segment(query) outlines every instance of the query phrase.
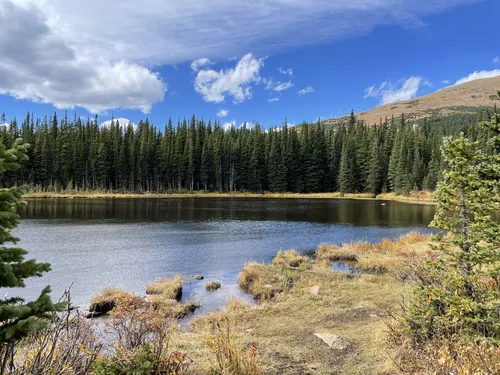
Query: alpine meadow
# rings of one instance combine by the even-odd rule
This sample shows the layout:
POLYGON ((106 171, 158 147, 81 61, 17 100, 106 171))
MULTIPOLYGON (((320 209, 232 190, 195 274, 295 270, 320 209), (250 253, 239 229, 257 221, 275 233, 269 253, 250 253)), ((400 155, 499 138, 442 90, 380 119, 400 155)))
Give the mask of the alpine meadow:
POLYGON ((263 0, 251 3, 241 0, 148 0, 142 1, 0 0, 0 375, 500 375, 500 65, 497 28, 500 3, 495 0, 333 0, 263 0))

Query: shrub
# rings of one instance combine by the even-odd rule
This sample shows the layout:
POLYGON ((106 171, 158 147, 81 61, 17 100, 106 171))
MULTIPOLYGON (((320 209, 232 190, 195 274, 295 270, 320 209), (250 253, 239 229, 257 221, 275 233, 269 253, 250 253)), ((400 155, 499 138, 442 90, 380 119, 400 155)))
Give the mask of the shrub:
POLYGON ((113 310, 111 314, 111 319, 106 325, 106 331, 110 337, 117 339, 106 346, 106 352, 110 354, 101 358, 94 364, 94 371, 101 375, 135 374, 142 375, 184 374, 188 369, 190 362, 189 358, 181 353, 169 351, 170 340, 174 329, 173 321, 165 318, 163 312, 153 309, 145 300, 138 300, 131 304, 121 305, 113 310))

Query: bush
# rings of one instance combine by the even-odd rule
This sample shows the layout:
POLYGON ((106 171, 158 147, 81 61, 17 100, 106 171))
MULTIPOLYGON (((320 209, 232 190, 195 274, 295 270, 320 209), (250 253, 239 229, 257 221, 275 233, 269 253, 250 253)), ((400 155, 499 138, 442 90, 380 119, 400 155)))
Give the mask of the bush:
POLYGON ((111 319, 106 325, 106 331, 108 335, 117 339, 105 347, 109 355, 100 358, 94 365, 94 371, 101 375, 117 375, 126 374, 149 375, 184 374, 188 369, 190 362, 189 358, 182 353, 169 351, 170 340, 175 326, 172 320, 166 319, 163 313, 152 308, 150 304, 142 300, 138 300, 131 304, 122 305, 114 309, 111 314, 111 319))

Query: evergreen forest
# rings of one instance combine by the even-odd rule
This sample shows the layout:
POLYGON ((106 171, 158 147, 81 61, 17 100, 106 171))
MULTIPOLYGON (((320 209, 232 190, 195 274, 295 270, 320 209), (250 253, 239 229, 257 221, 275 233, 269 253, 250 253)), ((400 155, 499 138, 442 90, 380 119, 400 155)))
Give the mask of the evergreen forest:
POLYGON ((97 117, 83 120, 75 115, 71 121, 67 115, 59 119, 56 113, 52 117, 36 118, 29 112, 20 124, 14 119, 0 130, 1 143, 8 146, 19 138, 30 145, 27 161, 17 170, 6 173, 0 182, 3 186, 27 184, 32 191, 57 192, 67 190, 75 191, 148 192, 214 191, 281 192, 309 193, 338 191, 344 193, 373 193, 391 192, 406 194, 413 190, 435 189, 443 167, 441 148, 443 137, 462 133, 471 140, 477 140, 486 147, 490 134, 477 124, 492 117, 494 110, 469 114, 437 116, 417 121, 406 120, 404 116, 383 120, 377 125, 369 125, 357 120, 353 112, 346 121, 333 127, 325 127, 321 123, 279 127, 265 130, 259 125, 225 128, 218 122, 205 121, 194 116, 174 123, 170 118, 163 129, 153 125, 148 119, 139 122, 137 126, 120 126, 118 121, 112 121, 110 126, 100 126, 97 117))

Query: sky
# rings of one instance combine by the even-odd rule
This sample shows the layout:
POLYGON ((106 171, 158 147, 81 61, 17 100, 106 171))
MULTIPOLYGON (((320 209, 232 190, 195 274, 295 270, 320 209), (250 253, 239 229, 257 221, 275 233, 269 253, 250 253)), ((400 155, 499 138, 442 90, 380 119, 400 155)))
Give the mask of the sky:
POLYGON ((280 126, 286 119, 290 125, 342 116, 352 111, 360 112, 380 105, 421 96, 452 85, 475 79, 500 75, 500 42, 498 38, 499 0, 141 0, 0 0, 0 112, 5 112, 8 122, 14 117, 22 119, 28 111, 39 117, 67 111, 85 118, 97 115, 102 123, 114 117, 136 122, 147 117, 161 128, 171 116, 174 120, 192 115, 235 125, 261 123, 263 127, 280 126))

